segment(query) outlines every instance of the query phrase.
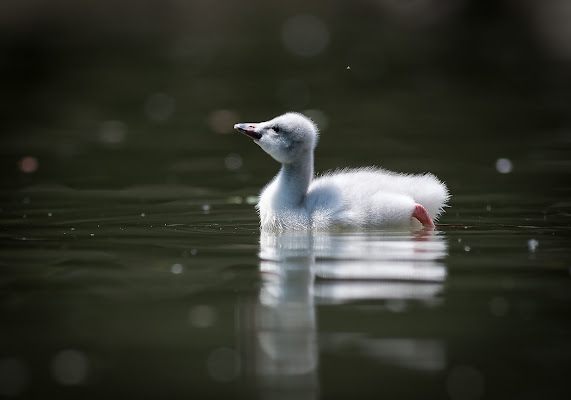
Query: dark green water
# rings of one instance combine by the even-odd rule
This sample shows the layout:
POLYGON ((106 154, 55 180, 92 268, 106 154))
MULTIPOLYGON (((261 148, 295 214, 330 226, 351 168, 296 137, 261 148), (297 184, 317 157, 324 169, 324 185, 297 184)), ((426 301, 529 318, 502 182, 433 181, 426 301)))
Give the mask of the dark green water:
POLYGON ((426 28, 400 24, 372 5, 339 2, 329 8, 320 2, 294 10, 284 3, 270 14, 264 2, 251 2, 243 9, 225 3, 219 14, 199 4, 150 8, 149 4, 110 23, 102 10, 54 12, 24 25, 2 21, 6 59, 3 65, 5 95, 0 164, 3 172, 0 202, 0 396, 10 398, 293 398, 567 399, 571 393, 568 372, 571 367, 571 142, 564 68, 529 43, 516 17, 505 10, 472 6, 426 28), (260 235, 253 203, 259 191, 280 167, 245 137, 230 131, 233 123, 265 120, 290 109, 309 112, 323 127, 315 161, 318 172, 345 166, 376 165, 401 172, 432 172, 447 183, 453 197, 434 233, 372 231, 260 235), (317 14, 330 30, 327 49, 314 57, 297 56, 285 49, 279 31, 286 20, 295 14, 317 14))

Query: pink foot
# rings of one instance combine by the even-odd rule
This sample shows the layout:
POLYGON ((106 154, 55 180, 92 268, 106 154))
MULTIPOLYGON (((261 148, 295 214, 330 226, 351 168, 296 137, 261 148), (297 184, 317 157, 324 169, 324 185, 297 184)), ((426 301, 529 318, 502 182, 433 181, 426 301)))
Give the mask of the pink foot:
POLYGON ((413 212, 412 217, 417 219, 425 228, 434 228, 435 226, 431 218, 426 210, 423 206, 419 204, 415 204, 415 206, 413 212))

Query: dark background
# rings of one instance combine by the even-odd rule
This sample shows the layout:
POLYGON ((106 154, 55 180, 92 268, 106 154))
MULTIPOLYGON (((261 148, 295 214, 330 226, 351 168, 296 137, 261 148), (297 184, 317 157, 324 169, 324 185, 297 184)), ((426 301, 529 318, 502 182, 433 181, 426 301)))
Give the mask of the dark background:
MULTIPOLYGON (((30 184, 29 176, 18 171, 19 159, 33 155, 40 163, 32 182, 65 184, 75 187, 124 186, 118 175, 132 183, 187 182, 210 173, 208 166, 173 165, 173 159, 196 159, 222 152, 251 150, 244 141, 229 140, 211 133, 228 133, 235 122, 266 120, 287 110, 315 110, 326 119, 317 170, 349 165, 375 164, 412 172, 431 169, 430 158, 446 157, 449 165, 465 169, 478 162, 492 169, 496 158, 506 157, 526 166, 568 158, 570 115, 571 12, 566 1, 482 1, 478 0, 344 1, 94 1, 4 1, 0 7, 0 84, 3 187, 12 189, 30 184), (312 54, 298 55, 286 45, 282 34, 289 20, 300 15, 311 15, 326 31, 323 47, 312 54), (411 149, 420 165, 398 160, 411 155, 411 149), (342 157, 343 150, 354 156, 342 157)), ((297 41, 313 43, 315 31, 297 27, 297 41)))

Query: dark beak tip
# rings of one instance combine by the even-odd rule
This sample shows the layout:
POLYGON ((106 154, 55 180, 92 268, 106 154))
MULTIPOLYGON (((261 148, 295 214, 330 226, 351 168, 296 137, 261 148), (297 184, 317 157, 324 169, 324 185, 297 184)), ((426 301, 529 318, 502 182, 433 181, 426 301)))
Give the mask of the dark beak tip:
POLYGON ((262 136, 260 133, 256 132, 256 129, 254 125, 245 123, 239 123, 234 125, 234 129, 246 135, 255 140, 259 140, 262 136))

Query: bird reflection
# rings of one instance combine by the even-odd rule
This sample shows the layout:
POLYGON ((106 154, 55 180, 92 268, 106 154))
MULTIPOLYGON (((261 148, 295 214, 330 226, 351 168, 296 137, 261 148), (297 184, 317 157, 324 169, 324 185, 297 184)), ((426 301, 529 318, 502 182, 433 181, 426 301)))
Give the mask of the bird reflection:
MULTIPOLYGON (((262 397, 299 398, 319 398, 319 385, 317 377, 319 351, 317 339, 316 304, 326 306, 358 300, 385 300, 387 309, 393 307, 393 311, 403 311, 409 301, 417 301, 429 306, 439 305, 447 270, 440 260, 447 256, 447 243, 439 232, 369 232, 365 233, 296 231, 290 232, 263 232, 260 237, 260 270, 262 274, 262 285, 254 314, 255 337, 252 357, 254 371, 259 381, 262 397)), ((442 370, 445 366, 445 349, 441 340, 400 338, 375 339, 360 335, 341 335, 319 343, 322 350, 325 345, 331 350, 350 343, 354 349, 362 349, 363 354, 392 365, 426 371, 442 370)))

